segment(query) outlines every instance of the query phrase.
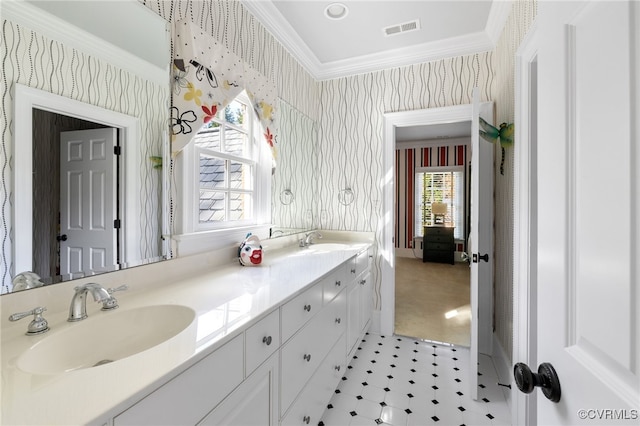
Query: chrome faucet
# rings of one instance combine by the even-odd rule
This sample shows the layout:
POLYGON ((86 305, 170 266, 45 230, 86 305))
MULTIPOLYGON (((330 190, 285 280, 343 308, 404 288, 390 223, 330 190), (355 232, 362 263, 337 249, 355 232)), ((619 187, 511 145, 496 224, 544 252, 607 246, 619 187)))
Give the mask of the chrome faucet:
POLYGON ((320 240, 322 238, 322 234, 318 231, 313 231, 306 234, 302 245, 300 246, 307 247, 313 243, 313 238, 316 237, 320 240))
POLYGON ((128 287, 125 285, 115 288, 106 289, 99 284, 95 283, 90 283, 75 287, 75 292, 72 298, 69 311, 68 321, 73 322, 82 320, 87 318, 86 305, 87 292, 92 294, 94 301, 103 303, 102 310, 110 310, 118 308, 118 302, 111 294, 116 291, 126 290, 128 287))

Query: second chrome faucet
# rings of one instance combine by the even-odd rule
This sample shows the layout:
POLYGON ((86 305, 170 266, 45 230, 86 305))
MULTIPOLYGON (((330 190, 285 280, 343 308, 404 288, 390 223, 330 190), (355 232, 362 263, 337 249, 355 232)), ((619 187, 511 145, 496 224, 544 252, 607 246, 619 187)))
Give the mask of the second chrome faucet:
POLYGON ((86 303, 87 293, 91 294, 95 302, 101 302, 103 305, 102 310, 110 310, 118 308, 118 302, 112 295, 113 292, 125 290, 129 287, 127 285, 123 285, 117 288, 106 289, 99 284, 95 283, 89 283, 76 287, 70 304, 68 321, 73 322, 82 320, 87 318, 86 303))

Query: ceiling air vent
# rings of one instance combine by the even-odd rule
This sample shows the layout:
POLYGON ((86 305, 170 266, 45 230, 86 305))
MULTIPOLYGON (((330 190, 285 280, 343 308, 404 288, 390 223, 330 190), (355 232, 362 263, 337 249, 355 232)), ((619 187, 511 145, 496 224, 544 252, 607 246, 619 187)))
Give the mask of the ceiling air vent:
POLYGON ((383 28, 383 33, 384 31, 385 36, 390 36, 408 32, 418 30, 420 29, 420 23, 418 19, 415 20, 390 26, 383 28))

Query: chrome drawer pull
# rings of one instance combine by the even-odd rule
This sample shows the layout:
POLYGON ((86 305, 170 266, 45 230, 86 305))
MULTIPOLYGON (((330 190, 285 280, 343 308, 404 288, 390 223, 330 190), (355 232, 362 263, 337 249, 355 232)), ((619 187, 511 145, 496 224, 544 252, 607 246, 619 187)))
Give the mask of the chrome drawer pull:
POLYGON ((336 318, 335 321, 335 323, 340 324, 341 322, 341 318, 336 318))
POLYGON ((270 345, 272 341, 272 337, 270 336, 265 336, 262 341, 264 343, 268 346, 270 345))
POLYGON ((356 269, 354 268, 355 269, 351 269, 351 273, 354 274, 356 273, 356 269))
POLYGON ((311 354, 305 354, 304 356, 303 354, 303 359, 307 361, 308 362, 310 362, 311 358, 311 354))
POLYGON ((309 304, 305 304, 307 305, 304 305, 303 309, 308 312, 312 311, 311 310, 311 305, 309 304))
POLYGON ((360 282, 361 285, 365 285, 366 283, 366 279, 362 279, 360 282))
POLYGON ((311 419, 310 420, 310 416, 305 416, 303 417, 303 421, 305 424, 309 424, 311 419))
POLYGON ((339 280, 338 279, 335 283, 336 286, 339 287, 341 286, 341 281, 339 280))
POLYGON ((341 370, 341 366, 340 365, 336 365, 334 368, 335 370, 339 372, 341 370))

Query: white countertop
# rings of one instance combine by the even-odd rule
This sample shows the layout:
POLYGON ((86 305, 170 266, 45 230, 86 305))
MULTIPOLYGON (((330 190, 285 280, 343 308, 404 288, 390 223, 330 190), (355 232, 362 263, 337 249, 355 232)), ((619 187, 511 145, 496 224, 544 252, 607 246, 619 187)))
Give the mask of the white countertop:
MULTIPOLYGON (((159 304, 175 304, 188 306, 196 312, 196 319, 187 329, 167 343, 110 364, 54 375, 35 375, 23 371, 16 366, 16 361, 23 352, 40 341, 77 324, 66 322, 67 309, 44 313, 52 330, 40 336, 25 336, 28 318, 19 322, 20 330, 3 322, 2 345, 2 425, 35 424, 86 424, 104 416, 117 414, 146 392, 192 365, 317 280, 370 245, 366 237, 362 243, 356 240, 344 241, 345 247, 341 249, 323 250, 301 249, 295 246, 280 248, 265 246, 263 264, 255 267, 244 267, 235 262, 193 271, 176 259, 155 266, 146 283, 129 283, 130 291, 116 294, 120 304, 118 311, 159 304), (175 277, 174 267, 181 269, 179 278, 175 277)), ((89 317, 82 322, 113 313, 99 311, 100 305, 89 300, 87 308, 89 317)), ((72 292, 68 289, 64 295, 70 301, 72 292)), ((2 317, 9 316, 5 305, 2 317)))

